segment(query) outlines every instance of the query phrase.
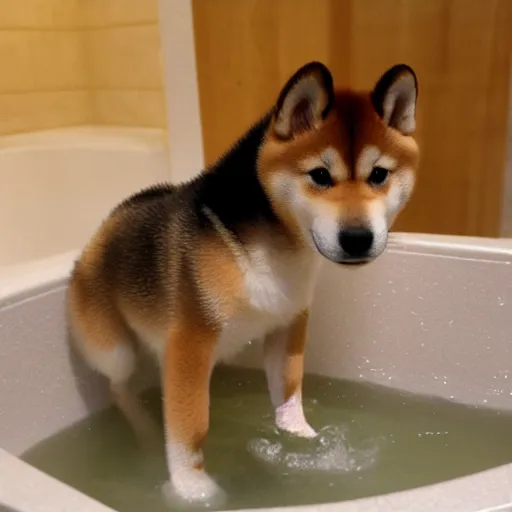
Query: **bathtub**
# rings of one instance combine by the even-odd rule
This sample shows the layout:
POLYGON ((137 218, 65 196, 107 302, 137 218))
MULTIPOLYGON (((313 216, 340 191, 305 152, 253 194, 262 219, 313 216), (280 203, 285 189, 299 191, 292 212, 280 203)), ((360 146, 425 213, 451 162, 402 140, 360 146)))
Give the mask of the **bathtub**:
POLYGON ((145 186, 170 179, 169 161, 165 133, 159 129, 83 127, 44 131, 0 138, 0 297, 11 295, 16 287, 24 286, 21 280, 33 274, 51 273, 54 266, 60 267, 63 254, 83 246, 113 205, 131 193, 145 186), (114 172, 116 180, 110 179, 114 172))
POLYGON ((114 203, 133 191, 150 183, 169 179, 168 153, 164 141, 164 134, 161 130, 120 128, 79 127, 62 130, 53 130, 0 138, 0 266, 40 259, 65 252, 82 245, 114 203), (104 178, 114 172, 117 180, 104 178))
MULTIPOLYGON (((104 381, 87 369, 69 353, 64 305, 68 277, 78 250, 99 220, 118 199, 149 182, 164 179, 168 171, 164 148, 157 133, 116 132, 79 129, 38 136, 27 146, 12 144, 0 151, 0 177, 10 173, 9 179, 17 178, 18 191, 45 175, 40 187, 56 175, 64 180, 43 193, 27 192, 35 208, 30 215, 15 201, 9 202, 12 212, 1 203, 3 215, 21 215, 26 226, 35 226, 49 234, 30 240, 21 238, 13 243, 11 253, 4 237, 18 233, 5 225, 0 232, 1 255, 0 281, 0 503, 20 512, 105 512, 111 509, 22 462, 17 456, 40 441, 109 404, 104 381), (100 172, 118 172, 120 187, 106 191, 100 172), (75 222, 72 211, 77 213, 79 228, 71 229, 64 224, 75 222), (63 200, 55 190, 67 191, 63 200), (54 203, 64 200, 65 210, 54 203), (71 180, 64 170, 75 176, 71 180)), ((512 386, 504 376, 511 372, 512 350, 512 278, 512 241, 401 234, 393 234, 385 252, 375 263, 359 269, 339 268, 327 262, 323 264, 313 306, 310 343, 306 360, 306 371, 333 377, 369 381, 416 393, 439 396, 457 402, 512 409, 512 386), (446 384, 435 377, 439 375, 447 376, 446 384), (372 365, 364 364, 365 357, 372 360, 372 365)), ((512 510, 512 463, 431 486, 354 501, 273 510, 329 512, 405 511, 454 512, 512 510)), ((241 365, 259 365, 259 354, 249 351, 236 361, 241 365)))

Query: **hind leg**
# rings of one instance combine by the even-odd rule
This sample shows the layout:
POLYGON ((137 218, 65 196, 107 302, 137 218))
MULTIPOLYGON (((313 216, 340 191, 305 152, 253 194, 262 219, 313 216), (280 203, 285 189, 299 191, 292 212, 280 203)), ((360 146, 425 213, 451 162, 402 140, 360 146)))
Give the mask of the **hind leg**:
POLYGON ((158 432, 157 426, 136 396, 130 389, 130 381, 136 369, 138 359, 131 333, 117 311, 112 308, 105 307, 104 301, 95 303, 82 296, 77 298, 76 290, 71 290, 69 311, 71 328, 75 345, 90 367, 109 379, 113 401, 125 416, 140 439, 145 442, 149 442, 154 439, 158 432))

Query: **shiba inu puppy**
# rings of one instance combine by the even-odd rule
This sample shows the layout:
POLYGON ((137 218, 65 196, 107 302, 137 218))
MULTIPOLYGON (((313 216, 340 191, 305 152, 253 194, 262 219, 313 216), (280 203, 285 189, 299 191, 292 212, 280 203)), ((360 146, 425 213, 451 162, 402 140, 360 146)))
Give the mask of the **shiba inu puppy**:
POLYGON ((83 251, 72 273, 68 295, 70 325, 78 348, 90 366, 109 379, 114 400, 138 431, 150 428, 138 402, 127 387, 136 368, 138 343, 155 353, 160 364, 163 389, 166 450, 170 479, 168 486, 178 496, 192 503, 214 499, 220 489, 205 469, 201 447, 209 429, 209 380, 215 364, 235 356, 250 340, 262 339, 266 374, 277 427, 302 437, 316 436, 302 411, 301 390, 308 315, 320 255, 337 264, 362 264, 377 258, 385 248, 389 228, 412 194, 419 151, 414 140, 417 82, 413 69, 401 64, 386 71, 370 93, 334 89, 331 73, 322 63, 312 62, 299 69, 285 85, 271 111, 258 122, 212 166, 187 183, 152 187, 137 193, 115 207, 83 251))

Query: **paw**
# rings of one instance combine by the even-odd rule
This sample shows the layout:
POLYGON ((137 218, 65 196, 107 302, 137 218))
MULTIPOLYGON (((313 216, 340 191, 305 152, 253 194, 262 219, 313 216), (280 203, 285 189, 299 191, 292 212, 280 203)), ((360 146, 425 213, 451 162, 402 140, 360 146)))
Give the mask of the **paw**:
POLYGON ((313 438, 317 436, 317 432, 306 422, 296 431, 298 432, 294 432, 297 436, 307 438, 313 438))
POLYGON ((282 420, 277 422, 277 427, 282 430, 299 437, 308 438, 313 438, 317 436, 317 432, 304 420, 299 422, 291 422, 282 420))
POLYGON ((294 396, 276 409, 275 414, 276 424, 279 429, 304 438, 314 438, 318 433, 310 426, 305 418, 301 402, 299 397, 294 396))
POLYGON ((164 492, 167 498, 175 504, 184 506, 189 505, 197 506, 202 505, 206 508, 221 506, 225 501, 225 496, 222 490, 216 483, 204 470, 190 469, 178 471, 172 475, 171 481, 164 484, 164 492))

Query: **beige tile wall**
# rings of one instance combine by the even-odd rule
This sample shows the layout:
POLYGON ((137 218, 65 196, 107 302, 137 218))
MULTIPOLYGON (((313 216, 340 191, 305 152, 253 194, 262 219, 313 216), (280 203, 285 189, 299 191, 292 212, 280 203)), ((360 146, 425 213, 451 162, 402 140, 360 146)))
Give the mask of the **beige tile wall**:
POLYGON ((78 7, 81 0, 0 0, 0 62, 2 68, 0 72, 0 134, 28 131, 92 122, 92 114, 83 43, 78 34, 76 24, 78 7))
POLYGON ((94 122, 100 124, 112 124, 160 127, 166 127, 163 82, 160 55, 161 50, 158 22, 158 9, 157 0, 81 0, 82 11, 87 29, 85 33, 85 49, 92 96, 92 105, 94 122))
POLYGON ((0 0, 0 61, 4 71, 0 73, 0 135, 4 134, 82 124, 102 124, 165 127, 165 109, 160 57, 160 43, 157 18, 157 0, 0 0))

